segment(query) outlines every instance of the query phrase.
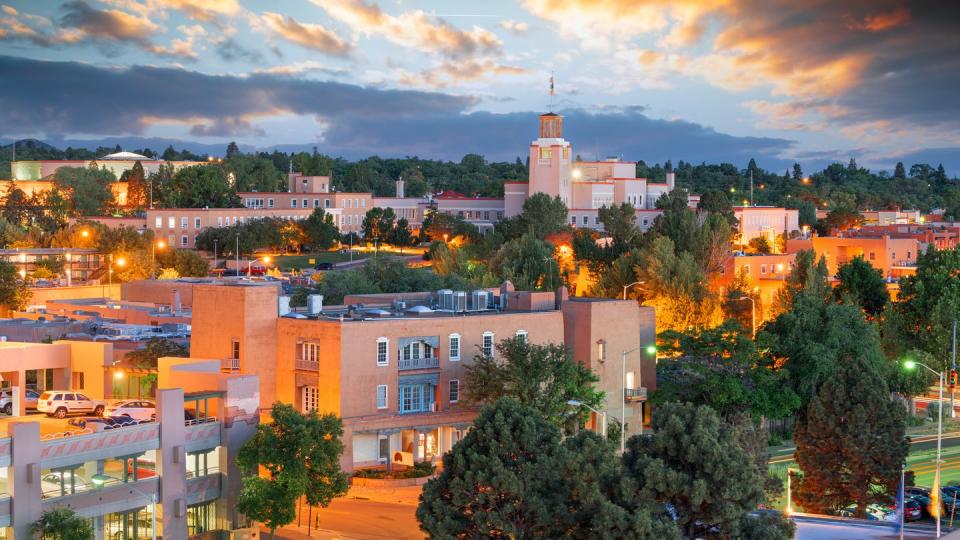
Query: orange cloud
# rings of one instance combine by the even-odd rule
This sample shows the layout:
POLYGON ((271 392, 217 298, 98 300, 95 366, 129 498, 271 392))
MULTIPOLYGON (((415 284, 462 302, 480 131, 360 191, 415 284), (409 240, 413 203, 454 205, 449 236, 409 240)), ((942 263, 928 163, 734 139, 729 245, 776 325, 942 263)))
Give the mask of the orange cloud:
POLYGON ((483 59, 479 60, 468 60, 452 62, 446 61, 436 67, 416 73, 402 73, 400 79, 403 84, 416 87, 437 88, 446 88, 458 83, 469 82, 483 79, 489 76, 515 76, 527 74, 527 69, 515 66, 503 65, 491 59, 483 59))
POLYGON ((351 44, 343 40, 334 32, 319 24, 301 23, 292 17, 270 12, 265 12, 259 16, 255 15, 250 18, 253 26, 268 34, 297 44, 303 47, 336 56, 346 56, 352 49, 351 44))
POLYGON ((904 7, 889 12, 866 16, 862 22, 854 26, 854 28, 876 32, 880 32, 902 26, 910 22, 911 18, 910 11, 904 7))
POLYGON ((469 31, 458 29, 442 19, 427 14, 420 10, 408 11, 395 16, 384 12, 378 6, 366 3, 361 0, 339 0, 332 2, 311 0, 317 5, 324 9, 331 17, 348 26, 355 32, 367 36, 377 36, 399 45, 437 54, 451 58, 461 58, 474 57, 478 55, 499 53, 502 45, 496 35, 482 28, 475 26, 469 31))

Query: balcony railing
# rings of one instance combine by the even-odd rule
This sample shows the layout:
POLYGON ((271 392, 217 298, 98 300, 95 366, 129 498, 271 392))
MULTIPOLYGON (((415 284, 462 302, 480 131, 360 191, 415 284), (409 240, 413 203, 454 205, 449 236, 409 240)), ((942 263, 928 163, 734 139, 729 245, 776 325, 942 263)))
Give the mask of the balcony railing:
POLYGON ((319 362, 317 361, 301 359, 296 359, 295 365, 296 369, 302 370, 315 371, 319 371, 319 362))
POLYGON ((222 360, 222 371, 240 371, 240 358, 226 358, 222 360))
POLYGON ((628 388, 624 390, 625 394, 625 399, 628 401, 639 401, 646 400, 647 396, 647 388, 628 388))
POLYGON ((428 358, 418 358, 400 359, 398 365, 400 370, 424 369, 439 368, 439 359, 435 357, 430 357, 428 358))

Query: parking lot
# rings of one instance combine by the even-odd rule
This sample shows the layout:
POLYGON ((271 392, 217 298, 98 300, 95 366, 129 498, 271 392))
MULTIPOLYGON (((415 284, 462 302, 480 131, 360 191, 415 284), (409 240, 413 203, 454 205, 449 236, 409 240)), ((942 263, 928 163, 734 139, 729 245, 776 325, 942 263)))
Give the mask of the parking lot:
POLYGON ((77 431, 75 427, 68 425, 68 421, 71 417, 63 419, 59 419, 48 417, 42 413, 29 412, 26 416, 12 417, 0 414, 0 436, 7 436, 9 432, 8 429, 9 424, 13 422, 38 422, 40 426, 41 437, 49 435, 54 435, 71 431, 77 431))

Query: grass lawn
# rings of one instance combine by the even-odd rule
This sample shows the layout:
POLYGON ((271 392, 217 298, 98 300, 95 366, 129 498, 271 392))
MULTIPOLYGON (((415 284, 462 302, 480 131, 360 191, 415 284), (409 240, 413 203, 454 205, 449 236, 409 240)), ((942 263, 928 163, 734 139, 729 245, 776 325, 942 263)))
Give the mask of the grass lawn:
MULTIPOLYGON (((327 251, 312 254, 292 255, 277 256, 274 260, 281 271, 288 271, 294 269, 312 268, 316 264, 323 262, 336 263, 350 261, 350 253, 340 253, 336 251, 327 251)), ((365 258, 370 254, 363 252, 355 251, 353 255, 353 260, 357 260, 365 258)))

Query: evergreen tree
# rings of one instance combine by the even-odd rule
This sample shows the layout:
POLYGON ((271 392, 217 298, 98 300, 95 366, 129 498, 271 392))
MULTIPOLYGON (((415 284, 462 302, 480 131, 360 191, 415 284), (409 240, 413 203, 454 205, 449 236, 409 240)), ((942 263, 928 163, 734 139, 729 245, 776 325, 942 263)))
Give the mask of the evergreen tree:
POLYGON ((5 309, 12 310, 17 310, 25 308, 28 300, 32 294, 24 279, 21 278, 14 264, 0 259, 0 311, 5 309))
POLYGON ((407 218, 400 218, 396 223, 390 235, 389 242, 392 246, 400 248, 402 254, 404 248, 410 246, 413 237, 407 218))
POLYGON ((327 213, 321 208, 316 208, 307 219, 302 222, 302 228, 306 238, 306 249, 309 251, 320 251, 328 249, 335 245, 339 237, 339 232, 336 226, 333 215, 327 213))
POLYGON ((563 284, 556 259, 554 257, 554 249, 551 244, 537 238, 533 234, 527 233, 518 238, 504 244, 490 262, 490 270, 501 281, 511 281, 517 290, 527 291, 540 290, 554 291, 563 284))
POLYGON ((763 499, 764 473, 744 448, 739 431, 734 427, 724 423, 711 408, 684 403, 666 403, 654 409, 651 433, 629 438, 623 459, 626 472, 638 485, 637 498, 671 506, 676 517, 676 523, 686 538, 706 536, 715 527, 721 535, 737 537, 746 520, 752 519, 748 515, 763 499))
POLYGON ((894 172, 894 178, 899 179, 906 179, 906 170, 904 164, 901 162, 897 162, 894 172))
POLYGON ((794 163, 792 169, 792 176, 794 181, 800 181, 803 177, 803 173, 801 167, 799 163, 794 163))
POLYGON ((902 466, 910 446, 905 435, 905 412, 902 404, 893 400, 886 383, 871 361, 861 356, 846 356, 839 364, 832 377, 826 380, 809 405, 806 414, 799 419, 794 432, 795 458, 804 476, 795 485, 795 499, 806 512, 825 513, 856 503, 858 517, 865 517, 866 505, 889 501, 896 491, 902 466))
POLYGON ((225 155, 225 159, 229 159, 241 153, 238 146, 233 140, 228 145, 226 149, 225 155))
POLYGON ((148 186, 146 180, 145 172, 140 161, 136 161, 127 178, 127 206, 133 209, 142 209, 146 207, 148 203, 148 186))

